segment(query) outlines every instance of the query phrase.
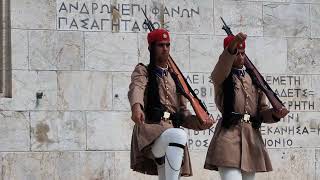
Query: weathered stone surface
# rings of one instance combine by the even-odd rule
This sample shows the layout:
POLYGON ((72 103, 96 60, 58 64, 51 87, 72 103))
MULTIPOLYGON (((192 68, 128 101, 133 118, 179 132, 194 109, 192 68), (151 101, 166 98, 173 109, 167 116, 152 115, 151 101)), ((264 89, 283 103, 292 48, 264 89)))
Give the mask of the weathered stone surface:
MULTIPOLYGON (((200 99, 204 101, 213 117, 217 119, 221 116, 214 103, 214 89, 208 78, 223 49, 223 40, 225 36, 220 18, 222 16, 235 34, 240 31, 248 34, 246 53, 265 78, 267 82, 290 110, 290 114, 279 123, 262 126, 263 140, 269 150, 275 171, 268 173, 258 173, 255 178, 261 180, 285 179, 302 180, 320 180, 319 149, 320 145, 319 138, 320 98, 318 94, 320 90, 319 62, 319 22, 320 2, 316 0, 255 0, 247 1, 225 0, 204 0, 197 2, 186 1, 152 0, 67 0, 47 1, 13 0, 11 3, 13 91, 13 98, 0 98, 0 142, 0 179, 38 180, 47 179, 94 180, 98 179, 117 180, 156 180, 157 176, 150 176, 134 172, 130 168, 130 143, 133 124, 127 95, 131 72, 138 62, 149 63, 149 54, 147 40, 147 29, 143 25, 144 18, 142 11, 146 11, 148 17, 153 21, 157 29, 161 24, 171 32, 171 55, 200 99)), ((181 179, 220 179, 218 172, 203 169, 206 152, 214 132, 214 125, 211 129, 204 131, 185 130, 189 135, 188 143, 191 154, 194 176, 181 179)), ((188 104, 189 110, 193 112, 192 107, 188 104)))
POLYGON ((55 165, 55 160, 57 157, 55 153, 41 152, 43 153, 1 153, 2 161, 2 171, 1 178, 5 180, 15 179, 26 180, 32 179, 35 180, 47 179, 48 180, 54 180, 57 175, 55 165))
POLYGON ((319 79, 319 76, 300 75, 280 74, 265 74, 264 77, 266 81, 281 100, 287 107, 291 111, 297 111, 308 112, 319 111, 320 109, 317 105, 319 101, 317 93, 317 86, 312 82, 316 82, 316 79, 319 79))
POLYGON ((80 70, 84 69, 84 55, 83 34, 80 32, 68 32, 60 31, 62 32, 54 31, 30 31, 30 68, 33 70, 80 70))
POLYGON ((131 33, 126 34, 122 33, 113 33, 115 34, 107 33, 99 33, 89 32, 85 34, 85 49, 86 47, 85 56, 85 64, 87 70, 115 71, 131 71, 132 67, 138 63, 138 47, 137 34, 131 33))
MULTIPOLYGON (((2 179, 32 179, 37 180, 44 179, 69 179, 73 180, 78 179, 84 180, 91 179, 126 180, 129 176, 131 179, 144 180, 150 179, 157 180, 157 176, 150 176, 134 172, 129 167, 130 151, 111 152, 103 151, 77 152, 68 151, 70 152, 47 152, 25 153, 1 153, 2 179)), ((269 150, 274 170, 268 173, 258 173, 256 178, 264 180, 281 179, 289 179, 298 180, 303 179, 312 180, 316 178, 315 169, 315 153, 317 152, 316 157, 318 157, 319 152, 311 149, 277 149, 269 150)), ((198 179, 202 180, 219 179, 219 174, 215 171, 204 170, 203 167, 206 151, 191 151, 191 160, 193 167, 194 176, 185 179, 198 179)))
POLYGON ((56 0, 56 10, 57 14, 56 18, 57 28, 58 30, 89 31, 110 31, 111 29, 110 0, 95 0, 91 1, 81 0, 56 0), (107 7, 102 7, 103 5, 107 5, 107 7))
POLYGON ((127 180, 128 178, 138 180, 156 180, 159 178, 156 176, 152 176, 136 172, 131 169, 130 168, 130 152, 128 151, 119 151, 115 153, 114 170, 113 172, 115 176, 115 180, 127 180))
POLYGON ((190 150, 194 151, 195 150, 207 150, 209 146, 214 133, 215 127, 215 125, 209 129, 200 131, 197 131, 189 129, 185 129, 188 135, 188 145, 190 149, 190 150))
POLYGON ((104 72, 90 72, 86 71, 80 72, 73 71, 75 72, 58 72, 58 106, 60 110, 111 110, 112 106, 112 74, 104 72))
POLYGON ((311 22, 311 38, 320 38, 320 19, 319 21, 320 13, 320 5, 318 4, 314 4, 312 5, 311 6, 310 14, 311 22))
POLYGON ((63 179, 69 179, 94 180, 98 179, 105 180, 125 180, 129 179, 140 180, 155 180, 158 178, 155 176, 150 176, 135 172, 130 169, 130 152, 126 151, 113 152, 99 151, 92 151, 90 152, 67 152, 59 153, 57 159, 58 159, 56 165, 59 176, 63 179))
MULTIPOLYGON (((191 151, 195 151, 202 150, 202 151, 207 150, 209 146, 211 141, 214 134, 215 128, 217 124, 214 124, 211 128, 204 130, 199 131, 190 129, 185 129, 188 135, 188 147, 189 147, 191 151)), ((209 109, 209 112, 212 116, 214 119, 218 121, 221 117, 221 116, 220 112, 216 111, 210 111, 209 109)), ((195 114, 194 111, 193 114, 195 114)))
POLYGON ((27 70, 29 67, 29 61, 28 42, 28 31, 22 30, 15 29, 11 30, 11 39, 12 63, 12 69, 18 70, 16 69, 27 70))
POLYGON ((287 69, 287 40, 283 38, 263 37, 248 37, 247 41, 246 42, 246 53, 249 58, 257 69, 258 69, 260 73, 272 73, 277 74, 286 73, 287 69))
POLYGON ((295 37, 310 37, 310 30, 309 19, 310 21, 309 4, 285 4, 269 3, 267 2, 263 4, 263 16, 264 26, 263 24, 264 29, 263 30, 264 36, 274 36, 295 37))
POLYGON ((87 146, 89 150, 110 150, 117 151, 130 150, 131 137, 133 126, 133 122, 130 117, 131 117, 131 113, 117 112, 86 112, 87 120, 87 146))
POLYGON ((196 150, 195 151, 191 151, 190 156, 192 165, 193 173, 194 173, 192 177, 184 178, 190 180, 196 179, 199 180, 216 180, 220 179, 219 173, 216 171, 207 170, 203 168, 207 152, 206 150, 200 150, 202 151, 196 150))
POLYGON ((30 133, 29 124, 29 113, 27 112, 22 112, 4 111, 0 111, 0 144, 0 151, 27 151, 29 150, 30 142, 30 136, 29 131, 30 133))
POLYGON ((83 180, 105 179, 116 180, 114 173, 114 163, 115 158, 114 152, 40 152, 42 153, 36 152, 38 153, 2 153, 2 174, 1 178, 6 179, 16 179, 27 180, 31 179, 36 180, 49 179, 47 180, 65 179, 76 180, 80 179, 83 180))
POLYGON ((160 25, 160 9, 163 1, 149 0, 138 0, 134 1, 126 0, 119 0, 115 1, 107 0, 98 0, 90 1, 82 0, 78 1, 74 0, 68 1, 61 0, 57 0, 57 28, 61 30, 95 31, 120 32, 144 32, 148 29, 143 24, 145 18, 142 11, 146 12, 147 16, 155 23, 157 29, 160 25))
POLYGON ((170 54, 174 61, 182 72, 186 72, 190 71, 190 36, 186 35, 172 34, 171 32, 170 42, 171 40, 170 51, 171 52, 170 54))
POLYGON ((316 162, 315 168, 316 174, 315 177, 316 175, 316 180, 319 180, 320 178, 320 149, 316 149, 315 164, 316 162))
MULTIPOLYGON (((148 64, 149 62, 150 57, 150 53, 148 49, 147 33, 138 33, 138 59, 139 63, 141 63, 148 64)), ((132 70, 130 71, 133 71, 134 67, 130 69, 132 70)), ((171 34, 170 34, 171 36, 173 35, 171 34)), ((172 51, 171 52, 172 54, 172 51)))
POLYGON ((318 108, 320 103, 320 95, 318 93, 320 90, 320 77, 319 75, 316 75, 312 76, 312 92, 310 92, 314 95, 311 96, 313 100, 314 102, 315 100, 315 108, 316 106, 315 110, 318 111, 319 111, 320 108, 318 108))
POLYGON ((28 71, 12 70, 12 80, 13 78, 12 85, 12 98, 0 98, 0 109, 7 110, 52 110, 56 109, 57 99, 57 76, 56 72, 50 71, 38 71, 40 72, 32 71, 28 71), (37 99, 36 95, 37 93, 42 94, 41 98, 37 99))
POLYGON ((37 1, 27 0, 15 0, 11 1, 11 21, 12 25, 10 25, 14 28, 31 29, 55 29, 56 27, 55 17, 56 15, 56 4, 54 0, 41 0, 37 1))
POLYGON ((86 150, 86 127, 85 114, 82 112, 52 112, 43 111, 39 112, 30 112, 31 130, 31 151, 48 151, 57 150, 61 151, 66 150, 86 150))
POLYGON ((115 172, 115 152, 81 152, 79 161, 80 166, 80 170, 79 174, 81 175, 79 178, 83 180, 88 179, 92 180, 97 179, 105 179, 116 180, 114 172, 115 172))
POLYGON ((211 73, 214 67, 218 60, 220 54, 222 53, 223 49, 223 39, 219 37, 215 37, 210 35, 193 35, 191 36, 190 37, 190 71, 193 72, 204 72, 211 73))
POLYGON ((320 2, 316 0, 289 0, 289 2, 298 3, 308 3, 319 4, 320 2))
MULTIPOLYGON (((64 151, 66 152, 60 151, 62 152, 51 152, 51 154, 54 154, 55 158, 55 171, 56 173, 55 178, 58 179, 81 180, 86 178, 88 179, 90 178, 85 176, 89 174, 85 167, 89 167, 92 165, 88 165, 88 164, 83 157, 85 157, 85 155, 90 155, 90 152, 81 152, 75 151, 77 152, 68 151, 64 151), (84 170, 82 174, 82 167, 83 167, 84 170)), ((101 156, 101 160, 103 156, 101 154, 103 153, 99 153, 101 156)))
POLYGON ((320 53, 320 40, 318 39, 307 39, 295 38, 291 38, 289 39, 288 40, 288 68, 289 72, 294 73, 316 74, 319 73, 320 69, 320 59, 319 61, 320 53))
MULTIPOLYGON (((217 109, 214 100, 214 88, 210 78, 211 74, 211 72, 209 73, 186 73, 184 74, 187 80, 194 92, 201 101, 205 104, 207 108, 210 112, 217 111, 217 109)), ((212 69, 213 71, 213 66, 212 69)))
POLYGON ((131 73, 113 73, 113 81, 112 79, 113 85, 113 110, 116 111, 131 111, 131 109, 128 98, 129 85, 131 81, 131 73))
MULTIPOLYGON (((291 3, 296 3, 294 4, 303 3, 310 3, 315 4, 320 3, 319 1, 315 0, 268 0, 267 2, 283 3, 288 3, 286 4, 291 3)), ((254 1, 259 1, 266 2, 265 0, 256 0, 254 1)))
POLYGON ((195 1, 189 1, 185 0, 181 1, 177 1, 165 0, 164 4, 166 8, 164 12, 164 27, 169 29, 171 32, 180 33, 205 33, 212 34, 214 33, 213 22, 213 1, 209 0, 195 1))
POLYGON ((262 2, 253 2, 235 1, 231 1, 215 0, 214 3, 214 19, 215 31, 216 35, 226 35, 225 31, 221 29, 223 25, 222 21, 221 21, 220 17, 223 17, 226 23, 231 29, 234 34, 237 34, 237 32, 244 32, 251 36, 263 36, 262 2))
POLYGON ((277 179, 286 179, 299 180, 303 179, 308 180, 312 180, 316 178, 315 175, 315 150, 313 149, 276 149, 278 150, 271 149, 273 150, 269 150, 272 163, 273 167, 273 171, 268 173, 268 180, 277 179))
POLYGON ((262 124, 261 130, 263 137, 264 142, 268 148, 316 148, 320 147, 320 140, 319 142, 320 134, 320 124, 318 121, 320 114, 317 112, 310 112, 306 113, 302 112, 291 112, 284 120, 278 123, 272 124, 262 124))
POLYGON ((209 0, 202 1, 197 3, 186 1, 180 1, 179 3, 175 1, 154 1, 139 0, 134 2, 127 0, 110 1, 108 0, 88 2, 83 0, 79 1, 70 1, 66 2, 62 0, 57 0, 57 28, 61 30, 99 31, 126 32, 144 32, 148 29, 143 24, 145 18, 142 12, 145 12, 147 16, 154 24, 155 28, 159 28, 161 26, 168 29, 172 32, 183 33, 213 33, 213 2, 209 0))

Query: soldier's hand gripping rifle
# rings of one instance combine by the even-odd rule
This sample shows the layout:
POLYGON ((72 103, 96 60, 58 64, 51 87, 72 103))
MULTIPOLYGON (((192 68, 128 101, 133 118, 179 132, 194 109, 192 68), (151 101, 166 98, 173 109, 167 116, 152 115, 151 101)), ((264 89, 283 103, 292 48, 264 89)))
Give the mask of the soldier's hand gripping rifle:
MULTIPOLYGON (((171 73, 178 82, 177 87, 182 94, 189 100, 194 110, 196 115, 200 121, 200 124, 204 127, 199 127, 203 129, 207 129, 209 128, 216 122, 212 116, 209 113, 205 106, 197 96, 176 64, 170 55, 168 60, 171 73)), ((155 30, 155 29, 151 21, 149 20, 144 11, 143 10, 144 15, 146 19, 145 19, 144 23, 148 28, 151 31, 155 30)))
MULTIPOLYGON (((250 60, 246 54, 244 56, 244 64, 246 68, 247 71, 252 79, 254 84, 260 88, 266 95, 269 101, 273 107, 275 111, 281 112, 279 111, 284 111, 284 113, 286 116, 289 112, 285 107, 283 103, 282 102, 264 79, 262 75, 261 75, 253 64, 250 60)), ((222 17, 220 17, 223 23, 224 24, 222 28, 227 34, 228 35, 233 35, 233 34, 230 28, 225 22, 222 17)))

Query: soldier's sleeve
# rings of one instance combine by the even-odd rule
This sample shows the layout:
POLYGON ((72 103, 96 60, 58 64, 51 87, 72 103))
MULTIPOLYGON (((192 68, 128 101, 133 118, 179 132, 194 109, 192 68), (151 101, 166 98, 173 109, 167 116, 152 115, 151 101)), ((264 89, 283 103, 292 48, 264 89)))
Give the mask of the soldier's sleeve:
POLYGON ((191 115, 193 114, 187 108, 187 99, 183 96, 181 94, 180 101, 180 109, 179 111, 182 115, 183 119, 183 123, 180 125, 185 128, 197 130, 201 130, 204 129, 200 123, 200 122, 199 118, 195 115, 191 115))
POLYGON ((211 74, 211 80, 214 85, 221 85, 223 82, 228 76, 231 71, 232 65, 235 59, 236 59, 236 55, 234 55, 230 54, 226 47, 219 57, 219 59, 213 70, 211 74))
POLYGON ((275 123, 279 121, 281 120, 279 119, 273 115, 273 109, 269 107, 269 105, 267 103, 267 98, 265 94, 265 93, 260 90, 259 91, 259 101, 258 108, 260 115, 259 113, 262 122, 265 123, 275 123))
POLYGON ((226 48, 219 57, 219 59, 213 70, 211 74, 210 79, 214 86, 215 98, 214 97, 216 105, 220 112, 223 112, 222 107, 223 95, 222 84, 224 81, 228 76, 231 70, 232 66, 233 63, 236 58, 236 55, 234 55, 230 54, 228 50, 226 48))
POLYGON ((129 86, 128 97, 130 104, 131 108, 134 104, 139 103, 143 109, 144 107, 144 93, 146 88, 147 82, 147 70, 145 66, 141 64, 138 64, 132 73, 131 78, 131 82, 129 86))

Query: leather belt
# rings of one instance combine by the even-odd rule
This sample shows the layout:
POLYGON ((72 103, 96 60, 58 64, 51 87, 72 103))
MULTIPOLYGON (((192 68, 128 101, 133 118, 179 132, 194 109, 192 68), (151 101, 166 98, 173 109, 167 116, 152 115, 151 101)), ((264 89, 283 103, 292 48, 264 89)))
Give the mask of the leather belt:
POLYGON ((239 113, 235 112, 231 112, 231 116, 237 118, 235 119, 239 119, 239 121, 244 123, 248 123, 250 124, 252 122, 253 118, 251 115, 246 113, 244 114, 239 113))
POLYGON ((251 124, 254 129, 259 129, 261 127, 261 123, 259 119, 256 117, 254 117, 247 113, 243 114, 235 112, 232 112, 227 114, 222 118, 224 118, 222 122, 222 126, 226 128, 228 128, 235 125, 239 123, 246 123, 251 124))

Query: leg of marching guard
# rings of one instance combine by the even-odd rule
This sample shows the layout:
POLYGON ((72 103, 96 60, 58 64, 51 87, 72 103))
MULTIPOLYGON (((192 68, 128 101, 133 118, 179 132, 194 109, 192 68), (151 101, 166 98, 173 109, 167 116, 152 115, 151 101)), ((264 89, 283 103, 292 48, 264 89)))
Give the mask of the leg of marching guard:
POLYGON ((184 149, 187 141, 187 135, 184 130, 176 128, 174 129, 175 131, 171 135, 175 138, 170 141, 170 142, 167 148, 166 153, 165 166, 166 180, 177 180, 179 179, 181 166, 184 153, 184 149))
POLYGON ((221 179, 222 180, 242 180, 242 175, 240 169, 234 168, 222 167, 220 167, 218 168, 221 179))
POLYGON ((168 178, 165 180, 178 180, 179 178, 182 161, 183 157, 184 149, 184 145, 180 144, 172 144, 174 143, 170 144, 166 152, 165 169, 166 177, 168 178))
POLYGON ((172 129, 168 129, 162 133, 160 137, 157 139, 152 147, 152 152, 156 158, 156 161, 158 165, 158 168, 159 179, 163 172, 162 168, 159 168, 161 166, 160 163, 164 156, 165 160, 164 169, 165 175, 165 180, 178 180, 179 178, 181 165, 183 157, 184 149, 185 144, 186 146, 187 139, 187 135, 184 130, 177 128, 170 128, 172 129))
POLYGON ((255 180, 255 173, 251 173, 243 172, 242 173, 243 180, 255 180))
POLYGON ((166 180, 165 175, 165 164, 161 164, 163 165, 157 165, 158 177, 159 180, 166 180))

